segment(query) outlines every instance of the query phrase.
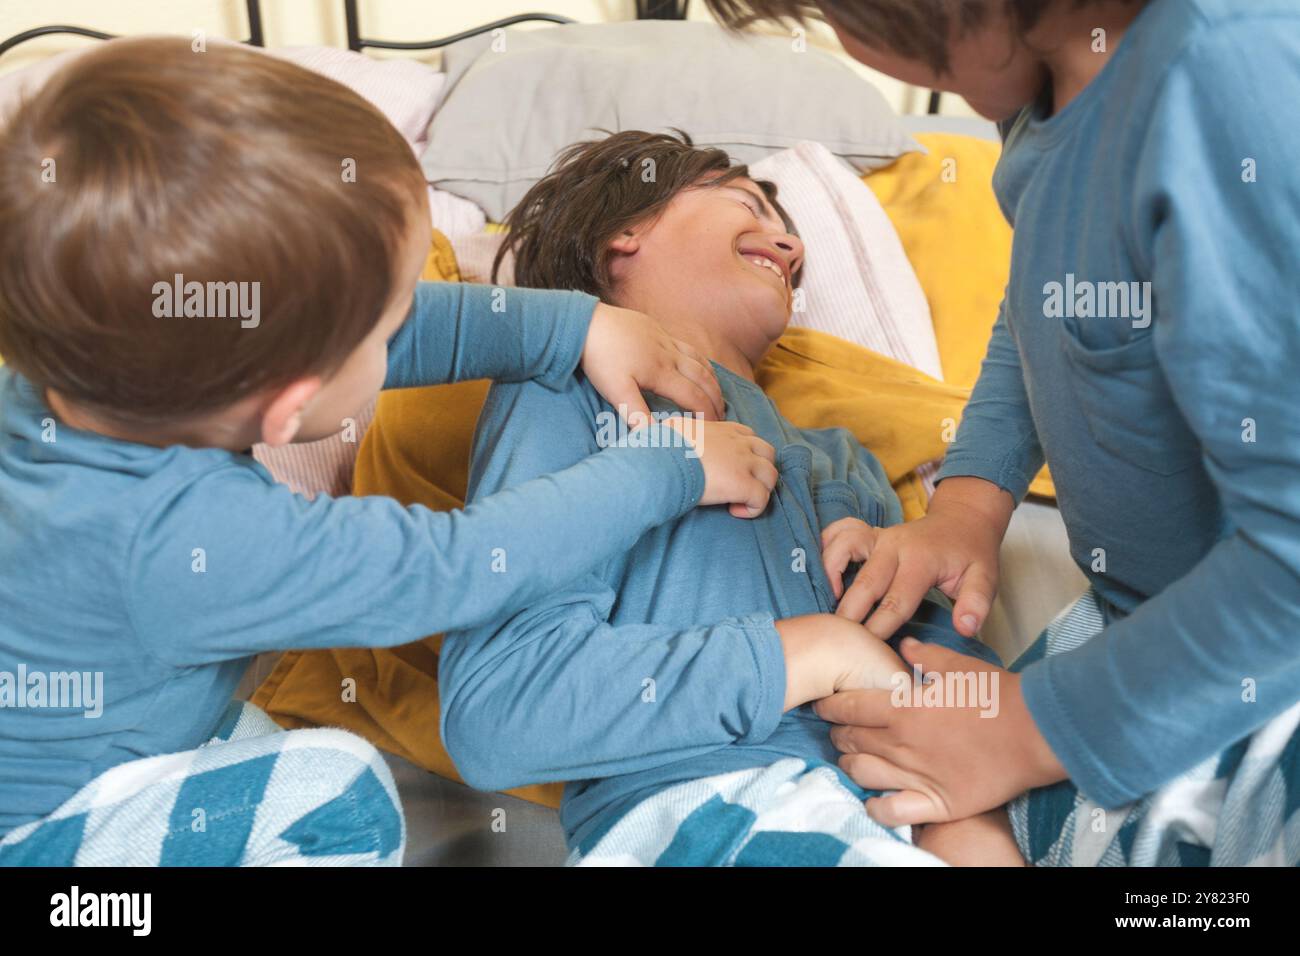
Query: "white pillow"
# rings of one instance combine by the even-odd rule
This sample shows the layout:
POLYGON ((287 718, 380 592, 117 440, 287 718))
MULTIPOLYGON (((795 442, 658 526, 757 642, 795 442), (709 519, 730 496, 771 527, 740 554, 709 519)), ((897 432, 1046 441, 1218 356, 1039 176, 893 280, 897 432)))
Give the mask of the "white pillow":
MULTIPOLYGON (((303 46, 269 49, 270 55, 289 61, 339 82, 368 100, 381 111, 419 154, 425 150, 428 127, 441 99, 446 79, 445 74, 427 64, 400 58, 377 60, 360 53, 328 47, 303 46)), ((310 102, 304 102, 303 109, 310 109, 310 102)))
MULTIPOLYGON (((273 49, 251 48, 294 63, 339 82, 366 98, 381 111, 418 153, 424 152, 429 125, 441 99, 446 79, 445 74, 428 65, 407 59, 375 60, 355 52, 326 47, 304 46, 273 49)), ((0 123, 17 106, 20 99, 36 92, 54 72, 98 46, 97 44, 60 53, 0 77, 0 123)), ((210 38, 207 42, 218 45, 234 43, 222 38, 210 38)), ((302 108, 309 109, 311 104, 305 101, 302 108)))

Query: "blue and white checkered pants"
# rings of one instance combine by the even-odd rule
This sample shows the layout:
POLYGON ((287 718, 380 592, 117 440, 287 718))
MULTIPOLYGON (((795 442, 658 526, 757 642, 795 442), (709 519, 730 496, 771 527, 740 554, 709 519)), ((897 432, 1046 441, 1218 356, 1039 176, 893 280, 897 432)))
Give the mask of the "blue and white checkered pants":
POLYGON ((373 745, 352 733, 328 728, 285 731, 254 705, 234 700, 213 739, 195 750, 126 762, 99 775, 48 816, 15 829, 0 840, 0 865, 91 866, 127 866, 400 865, 405 844, 405 823, 391 772, 373 745))
MULTIPOLYGON (((1068 781, 1031 791, 1009 804, 1010 818, 1020 851, 1031 864, 1046 866, 1192 866, 1297 865, 1300 861, 1300 707, 1298 703, 1245 739, 1137 801, 1117 809, 1104 810, 1086 798, 1068 781)), ((1011 668, 1015 671, 1040 658, 1073 649, 1103 630, 1103 616, 1096 594, 1090 590, 1056 619, 1011 668)))
POLYGON ((909 827, 890 830, 868 817, 863 801, 867 793, 847 780, 835 766, 789 757, 766 766, 686 781, 649 796, 621 817, 585 854, 579 848, 571 852, 568 866, 862 866, 943 865, 937 858, 911 845, 909 827))
MULTIPOLYGON (((1029 792, 1011 802, 1008 812, 1021 854, 1035 865, 1081 866, 1295 865, 1300 861, 1300 703, 1220 755, 1130 806, 1103 812, 1067 782, 1029 792)), ((688 781, 655 794, 633 807, 591 846, 571 853, 569 865, 782 865, 805 866, 923 865, 940 861, 911 845, 908 828, 890 830, 869 819, 862 800, 868 794, 846 781, 834 768, 789 757, 772 765, 688 781)), ((1101 632, 1104 622, 1096 595, 1091 590, 1056 618, 1011 669, 1019 669, 1047 654, 1063 653, 1101 632)))

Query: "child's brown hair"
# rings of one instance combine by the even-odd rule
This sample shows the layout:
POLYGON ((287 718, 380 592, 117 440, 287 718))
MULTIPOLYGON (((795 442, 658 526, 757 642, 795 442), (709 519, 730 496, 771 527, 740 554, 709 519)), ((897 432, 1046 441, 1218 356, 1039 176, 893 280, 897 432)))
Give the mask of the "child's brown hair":
POLYGON ((108 42, 64 68, 14 114, 0 134, 0 354, 18 373, 109 420, 134 425, 181 421, 310 374, 330 375, 373 328, 392 297, 398 251, 424 209, 424 179, 412 149, 375 107, 338 83, 258 51, 226 43, 195 52, 187 39, 161 37, 108 42), (257 283, 260 314, 255 324, 235 318, 159 317, 157 283, 173 284, 179 274, 185 283, 257 283))
MULTIPOLYGON (((705 0, 705 4, 720 22, 731 28, 741 28, 760 20, 787 21, 803 24, 811 20, 829 18, 866 46, 888 50, 908 58, 923 61, 939 74, 947 72, 949 41, 979 27, 985 22, 991 8, 1000 5, 1015 31, 1022 34, 1032 29, 1048 8, 1065 1, 1081 8, 1104 0, 705 0)), ((1142 0, 1120 0, 1124 2, 1146 2, 1142 0)))
MULTIPOLYGON (((746 165, 734 165, 724 149, 696 147, 684 131, 674 134, 629 130, 608 135, 602 140, 573 144, 560 153, 547 175, 533 185, 505 220, 509 232, 496 257, 492 273, 494 282, 506 253, 514 252, 514 283, 523 287, 581 290, 605 298, 613 292, 609 273, 610 243, 622 230, 655 218, 680 191, 699 186, 716 187, 750 174, 746 165)), ((776 185, 756 179, 790 234, 796 232, 792 221, 776 199, 776 185)))

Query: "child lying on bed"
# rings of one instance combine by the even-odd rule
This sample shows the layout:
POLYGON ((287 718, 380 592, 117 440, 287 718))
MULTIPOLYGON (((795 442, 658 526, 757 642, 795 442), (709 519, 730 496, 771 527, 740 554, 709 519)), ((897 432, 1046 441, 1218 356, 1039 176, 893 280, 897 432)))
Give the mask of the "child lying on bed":
MULTIPOLYGON (((776 448, 780 480, 767 511, 751 523, 731 522, 717 509, 700 509, 646 532, 631 548, 509 618, 456 633, 440 656, 443 741, 467 783, 493 790, 549 781, 568 781, 560 814, 575 860, 694 864, 934 862, 866 815, 862 792, 838 770, 829 728, 807 705, 827 693, 830 683, 800 683, 790 661, 810 639, 814 653, 846 655, 861 643, 862 629, 833 614, 847 564, 874 527, 899 523, 902 511, 879 462, 843 429, 801 430, 788 423, 753 381, 753 369, 786 328, 804 251, 769 184, 755 182, 720 150, 695 149, 685 137, 627 132, 570 148, 512 212, 507 250, 514 251, 516 282, 532 287, 581 289, 631 308, 649 311, 715 363, 730 419, 744 423, 776 448)), ((556 391, 526 383, 493 386, 476 434, 469 492, 472 501, 570 466, 597 451, 610 409, 588 382, 575 378, 556 391)), ((972 671, 997 658, 985 646, 956 634, 946 608, 928 601, 900 633, 972 654, 972 671)), ((870 661, 841 656, 851 682, 887 684, 906 668, 883 641, 870 661)), ((1006 828, 976 835, 983 862, 1019 862, 1006 828)))
POLYGON ((253 655, 284 648, 401 645, 434 631, 501 619, 629 547, 649 527, 707 503, 761 511, 775 478, 768 447, 740 425, 690 420, 645 429, 660 447, 617 447, 572 459, 572 468, 445 515, 380 497, 303 500, 275 482, 247 451, 255 442, 309 441, 341 430, 380 389, 486 377, 566 391, 581 360, 585 383, 618 403, 640 402, 638 383, 701 411, 720 402, 709 366, 648 319, 577 293, 416 284, 430 242, 425 180, 409 147, 376 109, 341 85, 249 49, 222 45, 196 54, 184 38, 110 42, 66 68, 14 116, 0 145, 0 351, 8 362, 0 379, 0 864, 400 863, 405 833, 391 775, 371 745, 329 728, 281 733, 256 707, 226 708, 253 655), (673 427, 696 438, 697 459, 671 440, 673 427), (508 550, 509 574, 492 573, 496 548, 508 550))

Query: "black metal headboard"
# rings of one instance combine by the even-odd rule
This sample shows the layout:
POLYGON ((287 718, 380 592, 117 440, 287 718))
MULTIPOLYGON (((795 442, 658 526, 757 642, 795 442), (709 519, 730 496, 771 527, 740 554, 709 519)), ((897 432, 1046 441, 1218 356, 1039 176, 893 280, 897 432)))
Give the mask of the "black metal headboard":
MULTIPOLYGON (((555 14, 539 12, 521 13, 454 34, 427 41, 394 41, 362 37, 357 0, 343 0, 348 48, 358 52, 365 48, 396 50, 429 50, 441 48, 459 41, 524 22, 545 22, 564 24, 576 22, 571 18, 555 14)), ((50 25, 28 30, 0 42, 0 55, 19 44, 42 36, 54 34, 71 34, 97 39, 110 39, 115 35, 78 26, 50 25)), ((638 19, 685 19, 690 0, 636 0, 636 15, 638 19)), ((264 46, 259 0, 246 0, 250 37, 244 42, 257 46, 264 46)))
MULTIPOLYGON (((427 41, 392 41, 362 37, 357 0, 343 0, 348 48, 358 52, 365 48, 412 51, 438 49, 469 38, 524 22, 574 23, 571 18, 555 14, 535 12, 518 14, 447 36, 427 41)), ((78 26, 50 25, 33 28, 0 41, 0 55, 25 42, 47 35, 70 34, 96 39, 111 39, 115 35, 78 26)), ((637 0, 636 11, 638 19, 685 19, 690 0, 637 0)), ((260 47, 264 46, 260 5, 260 0, 245 0, 250 38, 241 42, 260 47)), ((933 115, 939 111, 940 93, 932 90, 927 111, 933 115)))
MULTIPOLYGON (((447 36, 427 41, 392 41, 362 37, 356 0, 343 0, 348 48, 354 51, 370 48, 394 50, 429 50, 441 48, 456 42, 523 22, 536 21, 564 24, 576 22, 571 18, 554 14, 537 12, 518 14, 447 36)), ((33 28, 0 41, 0 55, 22 43, 47 35, 68 34, 103 40, 115 38, 113 34, 73 25, 50 25, 33 28)), ((249 27, 249 38, 242 42, 261 47, 265 45, 261 19, 260 0, 245 0, 249 27)))
MULTIPOLYGON (((0 55, 22 43, 47 35, 69 34, 102 40, 114 38, 115 35, 78 26, 62 25, 49 25, 31 29, 12 36, 0 42, 0 55)), ((241 42, 260 47, 264 46, 260 5, 260 0, 245 0, 250 38, 241 42)))
POLYGON ((359 16, 356 0, 344 0, 348 49, 359 51, 366 47, 393 50, 427 50, 441 48, 459 41, 523 22, 536 21, 564 24, 576 22, 571 18, 547 13, 524 13, 508 17, 448 36, 428 41, 392 41, 364 38, 360 32, 359 16))

